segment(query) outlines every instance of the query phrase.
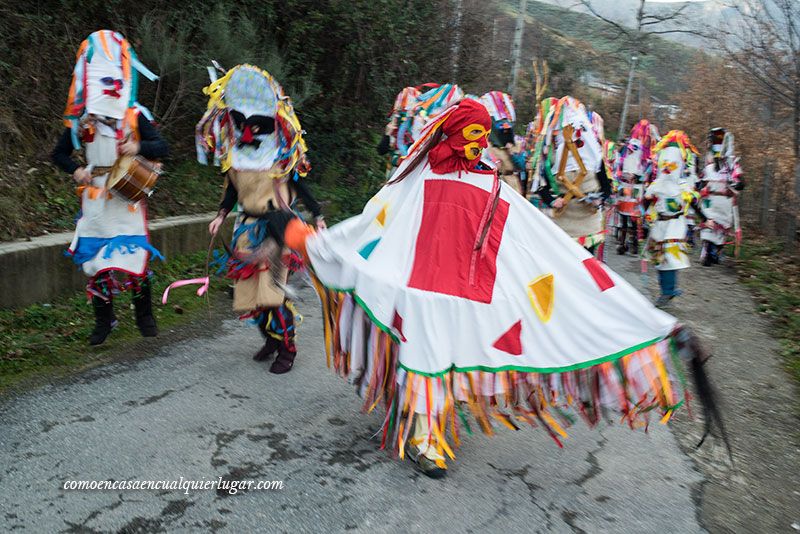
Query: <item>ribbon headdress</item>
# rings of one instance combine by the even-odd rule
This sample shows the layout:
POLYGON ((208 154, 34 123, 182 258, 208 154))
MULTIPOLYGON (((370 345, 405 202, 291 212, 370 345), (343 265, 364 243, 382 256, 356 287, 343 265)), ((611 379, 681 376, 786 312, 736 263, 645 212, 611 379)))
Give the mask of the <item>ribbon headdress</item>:
POLYGON ((500 91, 491 91, 480 97, 480 101, 486 108, 494 122, 498 122, 505 121, 509 122, 511 127, 516 121, 516 111, 511 96, 500 91))
POLYGON ((674 146, 678 147, 685 162, 691 161, 694 156, 698 156, 700 153, 694 146, 686 133, 680 130, 671 130, 657 143, 653 150, 654 153, 657 153, 668 146, 674 146))
POLYGON ((223 77, 216 79, 202 91, 209 96, 206 112, 196 126, 196 146, 198 162, 209 165, 207 153, 212 152, 214 156, 213 163, 220 166, 224 173, 231 168, 237 143, 234 124, 231 111, 237 110, 247 114, 256 113, 274 116, 278 147, 274 162, 280 170, 274 178, 283 178, 295 171, 302 176, 308 172, 305 166, 300 164, 307 150, 303 136, 303 131, 290 100, 281 87, 268 72, 255 66, 244 64, 230 69, 223 77))
POLYGON ((80 148, 79 134, 81 121, 88 113, 115 119, 122 119, 124 124, 135 131, 137 123, 137 113, 141 112, 152 121, 149 111, 137 103, 138 73, 153 81, 159 78, 140 62, 132 46, 120 33, 109 30, 99 30, 88 36, 81 44, 78 50, 64 115, 64 125, 72 130, 72 141, 76 150, 80 148))

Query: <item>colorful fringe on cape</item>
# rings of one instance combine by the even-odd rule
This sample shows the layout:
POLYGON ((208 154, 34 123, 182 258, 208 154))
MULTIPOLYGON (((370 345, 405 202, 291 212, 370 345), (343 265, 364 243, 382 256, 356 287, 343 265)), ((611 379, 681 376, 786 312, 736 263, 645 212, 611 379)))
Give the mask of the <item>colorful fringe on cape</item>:
POLYGON ((566 428, 576 421, 576 415, 592 427, 606 416, 606 409, 612 409, 622 415, 620 421, 632 428, 646 428, 655 414, 662 424, 668 422, 675 410, 688 401, 689 395, 679 354, 682 347, 679 329, 670 335, 575 368, 555 369, 465 369, 451 368, 435 374, 421 373, 403 367, 397 357, 398 340, 394 330, 373 321, 371 313, 360 301, 357 295, 326 288, 311 274, 322 303, 327 365, 355 384, 364 400, 363 410, 370 413, 380 405, 386 410, 381 430, 381 449, 394 449, 401 457, 410 433, 416 406, 424 402, 430 426, 438 444, 452 459, 454 451, 448 442, 448 434, 455 446, 459 445, 461 432, 473 433, 467 411, 485 434, 491 435, 497 423, 515 431, 525 424, 535 427, 541 426, 560 447, 567 436, 566 428), (355 327, 363 328, 364 341, 356 353, 346 348, 349 344, 343 338, 355 327), (680 384, 671 383, 669 376, 679 376, 680 384), (350 313, 360 308, 365 314, 350 313), (352 376, 362 363, 363 370, 352 376))

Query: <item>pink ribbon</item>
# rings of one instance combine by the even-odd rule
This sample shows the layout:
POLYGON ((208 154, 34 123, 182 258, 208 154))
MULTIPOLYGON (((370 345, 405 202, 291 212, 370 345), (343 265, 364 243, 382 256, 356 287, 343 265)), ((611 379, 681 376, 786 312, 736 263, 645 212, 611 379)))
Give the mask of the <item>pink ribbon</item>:
POLYGON ((202 284, 200 288, 198 288, 197 293, 198 296, 205 294, 209 287, 210 281, 208 276, 203 277, 176 281, 169 285, 165 290, 162 296, 162 305, 167 303, 169 293, 171 289, 194 284, 202 284))

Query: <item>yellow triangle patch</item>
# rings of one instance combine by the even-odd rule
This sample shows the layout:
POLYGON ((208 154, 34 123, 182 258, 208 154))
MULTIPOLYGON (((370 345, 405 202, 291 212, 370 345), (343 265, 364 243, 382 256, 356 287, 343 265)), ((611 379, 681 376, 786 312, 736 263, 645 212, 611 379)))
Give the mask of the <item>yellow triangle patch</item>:
POLYGON ((667 247, 667 251, 680 261, 682 259, 682 255, 683 253, 679 245, 672 245, 667 247))
POLYGON ((380 226, 384 226, 387 215, 387 212, 388 204, 385 204, 381 210, 376 217, 375 221, 376 220, 380 226))
POLYGON ((528 284, 527 289, 528 295, 532 306, 537 315, 542 322, 547 323, 551 317, 554 305, 554 277, 552 273, 548 273, 538 277, 528 284))

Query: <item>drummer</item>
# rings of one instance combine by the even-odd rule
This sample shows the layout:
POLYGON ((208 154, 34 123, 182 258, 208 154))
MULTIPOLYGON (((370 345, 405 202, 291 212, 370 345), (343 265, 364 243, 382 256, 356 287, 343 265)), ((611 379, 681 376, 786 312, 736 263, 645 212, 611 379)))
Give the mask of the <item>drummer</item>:
POLYGON ((121 34, 107 30, 100 30, 90 35, 81 45, 73 75, 64 120, 66 126, 52 154, 53 163, 72 176, 82 201, 74 238, 68 252, 88 278, 87 293, 94 309, 95 325, 89 339, 91 346, 103 343, 117 323, 112 300, 122 291, 131 289, 137 326, 144 337, 153 337, 158 334, 151 301, 151 272, 148 266, 151 257, 164 258, 149 242, 145 199, 134 203, 106 188, 111 169, 119 158, 139 156, 148 160, 157 160, 167 156, 168 146, 150 120, 148 112, 136 102, 137 72, 152 80, 156 77, 137 60, 132 47, 121 34), (83 143, 85 164, 73 160, 73 152, 81 149, 83 143))

